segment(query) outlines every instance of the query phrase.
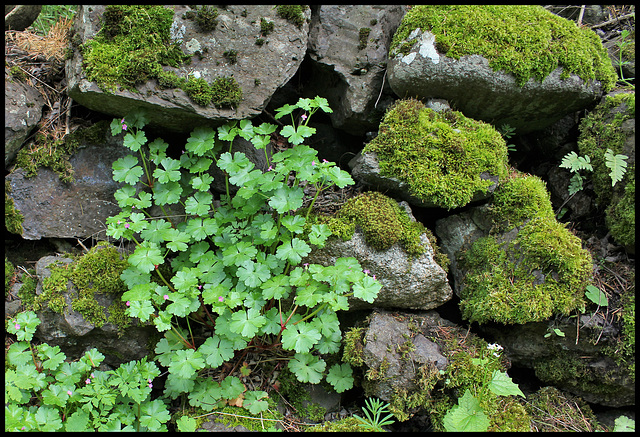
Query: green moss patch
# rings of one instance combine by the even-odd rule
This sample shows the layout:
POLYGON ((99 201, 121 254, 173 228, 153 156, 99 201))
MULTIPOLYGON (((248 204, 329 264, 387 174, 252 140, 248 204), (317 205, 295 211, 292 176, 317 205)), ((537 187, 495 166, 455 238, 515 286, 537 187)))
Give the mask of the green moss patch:
POLYGON ((420 241, 420 235, 427 230, 420 223, 411 221, 407 213, 398 205, 396 201, 378 192, 367 192, 348 200, 339 211, 337 217, 347 221, 352 221, 362 229, 367 244, 377 250, 386 250, 396 243, 400 243, 403 248, 409 253, 416 255, 423 253, 425 248, 420 241))
POLYGON ((425 107, 419 100, 407 99, 396 102, 385 115, 380 125, 378 136, 365 146, 363 153, 373 152, 377 154, 381 175, 393 177, 407 183, 411 194, 426 202, 439 207, 450 209, 465 206, 479 192, 487 192, 494 182, 481 177, 482 172, 502 179, 507 176, 508 158, 506 144, 503 138, 491 125, 468 118, 458 111, 446 111, 438 112, 425 107))
POLYGON ((35 299, 34 309, 38 310, 47 305, 52 310, 61 314, 66 310, 64 295, 68 291, 67 286, 69 280, 73 283, 79 295, 72 297, 72 309, 78 312, 88 321, 99 327, 103 326, 105 322, 111 322, 117 325, 121 330, 131 322, 130 318, 124 314, 124 305, 117 299, 108 309, 109 319, 105 313, 104 308, 95 300, 95 293, 112 294, 120 295, 128 289, 119 277, 128 266, 126 259, 122 259, 115 247, 102 243, 93 248, 86 254, 75 260, 70 264, 51 267, 51 276, 43 280, 43 292, 35 299))
POLYGON ((103 27, 93 39, 83 45, 84 68, 88 79, 97 83, 102 89, 115 90, 119 85, 135 92, 135 86, 157 77, 162 70, 163 65, 177 67, 191 57, 182 52, 178 44, 170 40, 170 29, 174 14, 173 10, 157 5, 108 5, 103 14, 103 27))
POLYGON ((393 38, 390 48, 390 57, 398 53, 408 53, 415 41, 407 42, 406 38, 416 27, 434 34, 438 51, 448 57, 458 59, 465 55, 479 54, 485 57, 494 71, 504 71, 514 75, 518 84, 522 86, 531 78, 541 81, 559 66, 563 68, 562 79, 574 73, 585 81, 599 80, 606 93, 615 86, 617 77, 607 53, 596 33, 588 28, 578 27, 574 22, 555 15, 540 6, 516 5, 416 5, 407 13, 393 38))
POLYGON ((590 280, 592 272, 592 260, 590 254, 581 247, 581 241, 553 217, 540 216, 528 221, 511 241, 494 235, 480 238, 462 256, 461 263, 467 271, 461 293, 460 309, 464 318, 474 322, 483 323, 491 320, 507 324, 546 320, 554 314, 567 314, 584 306, 584 291, 590 280))
POLYGON ((8 180, 5 180, 5 227, 7 231, 15 234, 20 235, 23 233, 23 229, 22 224, 24 220, 24 216, 15 208, 15 204, 12 198, 8 194, 10 191, 10 184, 8 180))

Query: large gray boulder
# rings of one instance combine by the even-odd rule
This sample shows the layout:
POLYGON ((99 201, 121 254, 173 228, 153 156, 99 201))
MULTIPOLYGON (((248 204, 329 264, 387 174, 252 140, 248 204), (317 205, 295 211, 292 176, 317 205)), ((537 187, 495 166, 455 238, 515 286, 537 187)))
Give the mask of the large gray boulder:
MULTIPOLYGON (((28 85, 13 78, 9 80, 5 80, 5 169, 16 156, 20 148, 28 136, 40 120, 44 104, 44 100, 40 93, 35 88, 28 85)), ((5 67, 5 76, 8 70, 5 67)))
POLYGON ((74 180, 69 183, 62 182, 58 174, 48 168, 39 168, 36 176, 28 177, 25 169, 19 168, 5 177, 11 188, 7 195, 13 200, 15 207, 24 216, 22 238, 30 240, 38 240, 42 238, 105 238, 105 219, 120 212, 118 205, 114 199, 114 192, 124 184, 115 182, 112 178, 112 163, 131 152, 122 146, 118 137, 112 137, 105 128, 104 134, 99 141, 82 140, 76 153, 69 158, 74 180))
MULTIPOLYGON (((307 44, 309 9, 304 10, 305 21, 299 26, 279 16, 275 7, 267 5, 227 5, 223 8, 218 8, 217 25, 214 30, 203 31, 195 21, 188 18, 188 12, 194 13, 188 5, 170 6, 175 11, 171 28, 171 42, 178 42, 183 52, 192 56, 190 64, 177 67, 163 66, 164 72, 172 72, 182 79, 190 75, 205 79, 210 85, 217 77, 233 77, 242 90, 242 100, 234 107, 209 105, 205 107, 196 103, 180 88, 160 88, 157 80, 153 79, 136 86, 136 91, 120 89, 107 92, 101 89, 96 82, 89 81, 83 66, 84 59, 80 50, 74 50, 74 55, 66 64, 69 95, 76 101, 89 109, 116 116, 123 116, 135 107, 147 109, 150 119, 150 125, 181 132, 188 132, 201 125, 219 125, 229 120, 251 118, 260 114, 275 91, 287 83, 297 70, 305 55, 307 44), (273 30, 266 37, 261 34, 261 19, 274 24, 273 30), (264 42, 260 46, 256 42, 260 39, 264 42)), ((101 22, 105 5, 86 5, 79 8, 74 25, 77 42, 84 44, 91 40, 101 28, 101 22)))
POLYGON ((405 5, 319 5, 312 15, 309 33, 309 55, 312 61, 312 78, 307 87, 308 92, 318 94, 328 99, 333 112, 330 116, 333 126, 355 135, 361 135, 376 127, 385 110, 393 101, 388 84, 384 79, 389 46, 392 37, 406 11, 405 5))
MULTIPOLYGON (((507 123, 519 133, 525 133, 541 129, 552 124, 567 114, 583 109, 596 101, 610 86, 599 80, 586 80, 571 72, 565 77, 566 72, 561 64, 541 80, 532 76, 522 85, 513 73, 493 68, 485 55, 478 53, 466 53, 464 40, 448 40, 446 49, 441 45, 442 35, 432 33, 429 27, 412 24, 412 31, 391 50, 388 66, 388 79, 391 87, 397 95, 421 98, 442 98, 447 100, 466 116, 485 121, 498 126, 507 123), (458 50, 464 54, 458 58, 446 56, 447 51, 454 45, 461 46, 458 50), (411 44, 410 51, 405 49, 411 44)), ((486 41, 495 41, 494 57, 510 51, 520 52, 517 45, 518 30, 530 27, 541 28, 553 20, 543 12, 535 23, 512 26, 506 21, 519 18, 516 11, 511 18, 494 17, 491 33, 497 37, 486 41), (514 32, 510 38, 503 36, 508 32, 514 32), (505 42, 507 46, 499 46, 505 42)), ((575 35, 561 39, 567 52, 574 51, 593 54, 593 59, 585 61, 592 63, 597 76, 600 69, 610 75, 613 71, 611 65, 602 65, 609 62, 600 41, 582 40, 579 44, 588 44, 588 49, 579 49, 577 43, 573 47, 575 35)), ((430 6, 418 6, 405 16, 415 18, 419 12, 432 14, 430 6)), ((463 34, 475 35, 479 39, 486 39, 476 34, 482 30, 471 29, 463 34)), ((546 11, 546 14, 562 24, 565 20, 546 11)), ((483 6, 467 6, 471 15, 475 13, 471 8, 483 8, 483 6)), ((479 29, 486 28, 483 23, 474 23, 479 29)), ((445 17, 452 23, 459 21, 452 17, 445 17)), ((533 58, 522 62, 536 62, 533 58)), ((529 33, 521 38, 531 38, 529 33)), ((554 30, 549 30, 547 34, 552 35, 554 30)))

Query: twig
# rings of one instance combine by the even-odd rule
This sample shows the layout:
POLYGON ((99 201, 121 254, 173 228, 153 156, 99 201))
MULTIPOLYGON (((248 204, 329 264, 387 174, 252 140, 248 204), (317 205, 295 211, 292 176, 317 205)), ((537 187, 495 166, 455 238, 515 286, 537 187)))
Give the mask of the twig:
POLYGON ((589 28, 594 29, 602 27, 619 22, 619 21, 635 17, 635 12, 634 12, 615 18, 599 24, 591 26, 592 27, 589 28))
POLYGON ((379 95, 374 105, 374 108, 376 108, 379 101, 383 92, 385 80, 387 72, 387 70, 386 68, 383 77, 383 79, 379 95))
POLYGON ((586 5, 581 5, 581 7, 577 22, 577 26, 580 27, 581 27, 586 5))

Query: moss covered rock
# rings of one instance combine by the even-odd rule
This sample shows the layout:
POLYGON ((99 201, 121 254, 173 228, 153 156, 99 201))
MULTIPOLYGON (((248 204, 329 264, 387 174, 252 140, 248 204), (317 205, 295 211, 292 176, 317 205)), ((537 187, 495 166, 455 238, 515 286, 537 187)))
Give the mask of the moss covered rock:
POLYGON ((497 189, 492 203, 487 207, 464 212, 453 219, 447 218, 439 220, 436 225, 436 233, 442 240, 443 251, 457 262, 453 265, 456 293, 461 297, 460 308, 464 318, 481 323, 492 321, 508 324, 517 324, 545 320, 556 314, 567 314, 584 306, 584 291, 592 276, 592 260, 589 252, 583 249, 580 239, 555 219, 544 183, 536 177, 514 174, 497 189), (475 218, 482 214, 484 222, 475 218))
POLYGON ((492 126, 466 117, 458 111, 447 110, 435 111, 417 99, 398 100, 385 115, 380 125, 378 136, 366 145, 362 152, 349 163, 354 178, 368 184, 380 186, 414 205, 449 209, 462 207, 470 202, 487 198, 498 182, 507 175, 507 149, 504 139, 492 126))
POLYGON ((593 167, 592 180, 598 206, 605 211, 606 224, 616 242, 625 246, 630 252, 635 252, 635 92, 619 92, 605 96, 599 105, 581 121, 578 143, 580 154, 589 156, 593 167), (609 148, 614 155, 620 154, 626 156, 627 167, 623 179, 614 185, 604 156, 609 148))
POLYGON ((518 5, 419 5, 412 8, 405 16, 392 41, 389 58, 389 84, 397 95, 424 98, 445 98, 467 116, 500 125, 507 122, 520 133, 542 129, 568 114, 584 108, 615 86, 616 74, 597 34, 589 28, 580 28, 573 22, 553 14, 540 6, 518 5))

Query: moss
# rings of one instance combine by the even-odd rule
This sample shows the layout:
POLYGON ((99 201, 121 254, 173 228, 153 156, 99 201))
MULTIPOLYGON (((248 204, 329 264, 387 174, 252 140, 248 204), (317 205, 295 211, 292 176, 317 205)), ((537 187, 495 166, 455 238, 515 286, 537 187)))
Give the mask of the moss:
POLYGON ((120 278, 121 272, 128 267, 127 261, 122 259, 116 248, 105 243, 100 243, 84 255, 75 260, 71 264, 51 267, 51 277, 43 279, 43 292, 35 299, 34 308, 38 310, 47 304, 53 311, 62 314, 66 307, 64 296, 68 289, 67 285, 69 280, 73 283, 78 295, 71 298, 71 308, 79 313, 88 321, 97 327, 101 327, 106 321, 118 322, 119 332, 123 331, 130 321, 123 313, 124 309, 117 300, 108 308, 115 313, 105 314, 105 308, 98 303, 95 298, 95 293, 107 293, 119 296, 127 290, 120 278))
POLYGON ((457 329, 455 335, 447 329, 436 330, 433 340, 437 342, 449 362, 441 377, 444 385, 432 392, 432 397, 426 401, 425 407, 431 416, 433 426, 435 431, 445 431, 443 424, 444 415, 457 403, 457 397, 461 396, 468 388, 480 402, 480 405, 490 422, 488 431, 506 431, 525 432, 530 430, 530 417, 514 396, 498 396, 485 387, 486 379, 495 371, 506 372, 507 361, 499 356, 495 356, 493 350, 488 348, 487 342, 474 335, 467 336, 464 331, 457 329))
POLYGON ((278 380, 281 383, 279 391, 291 404, 297 412, 300 419, 308 419, 317 422, 322 421, 326 413, 326 409, 320 405, 311 401, 308 386, 298 381, 295 375, 286 366, 280 373, 278 380))
POLYGON ((186 85, 187 81, 183 78, 178 77, 174 72, 168 71, 163 71, 159 73, 157 78, 159 86, 162 88, 181 88, 186 85))
POLYGON ((353 220, 357 226, 361 228, 368 245, 378 250, 386 250, 396 243, 400 243, 403 248, 409 253, 416 255, 423 253, 425 248, 420 241, 420 236, 425 228, 418 222, 412 222, 407 213, 398 205, 396 201, 378 192, 367 192, 348 200, 337 213, 338 218, 348 221, 353 220))
POLYGON ((239 85, 233 77, 217 77, 211 85, 213 93, 212 102, 215 106, 236 106, 242 99, 242 91, 239 85))
POLYGON ((588 404, 578 397, 568 395, 563 393, 555 387, 543 387, 535 393, 529 395, 524 406, 531 418, 532 426, 533 430, 540 432, 551 432, 576 431, 591 432, 596 430, 601 431, 606 431, 603 427, 598 424, 596 417, 588 404))
POLYGON ((14 269, 15 269, 12 263, 5 257, 5 298, 7 295, 9 290, 14 282, 14 269))
POLYGON ((200 9, 198 9, 195 16, 195 20, 198 25, 202 31, 210 31, 214 30, 217 26, 218 22, 217 18, 219 14, 218 9, 207 5, 203 5, 200 9))
POLYGON ((550 195, 546 188, 546 183, 536 176, 520 174, 514 174, 506 180, 495 190, 490 207, 492 213, 495 221, 500 223, 499 229, 510 229, 523 224, 527 221, 535 217, 545 217, 550 218, 554 217, 554 213, 550 198, 550 195))
POLYGON ((24 216, 15 208, 15 204, 12 198, 8 194, 11 190, 9 181, 5 179, 5 227, 8 232, 19 235, 23 234, 23 229, 22 224, 24 220, 24 216))
POLYGON ((191 99, 196 103, 202 106, 208 106, 213 98, 213 91, 205 79, 201 78, 195 78, 190 75, 183 89, 191 99))
POLYGON ((69 183, 74 181, 74 171, 69 161, 70 157, 76 152, 81 144, 102 144, 105 139, 105 135, 109 127, 109 121, 102 120, 87 128, 80 128, 69 134, 61 140, 54 139, 49 136, 37 135, 34 142, 23 148, 19 152, 16 159, 16 166, 24 169, 26 178, 37 176, 39 168, 49 168, 57 174, 62 182, 69 183))
POLYGON ((10 73, 12 77, 21 82, 26 82, 27 80, 27 75, 24 71, 20 66, 15 65, 10 68, 10 73))
POLYGON ((590 280, 592 271, 592 261, 589 252, 582 249, 580 239, 569 232, 566 227, 551 217, 536 217, 525 224, 511 242, 495 236, 480 237, 461 257, 461 263, 467 271, 461 293, 460 308, 465 319, 473 322, 484 323, 491 320, 507 324, 546 320, 554 314, 567 314, 584 306, 584 291, 590 280))
POLYGON ((376 152, 381 175, 394 177, 408 184, 410 194, 434 206, 450 209, 465 206, 480 191, 487 193, 493 182, 481 177, 481 173, 487 173, 502 179, 507 176, 507 164, 508 160, 506 144, 503 138, 491 125, 467 118, 458 111, 437 112, 425 107, 418 99, 398 100, 386 113, 380 125, 378 136, 366 145, 363 152, 376 152))
POLYGON ((372 430, 359 426, 360 422, 354 417, 346 417, 346 418, 336 421, 327 422, 306 428, 305 431, 310 432, 372 432, 372 430))
POLYGON ((359 31, 359 41, 358 50, 362 50, 367 47, 369 34, 370 34, 371 30, 370 28, 360 28, 359 31))
POLYGON ((97 83, 103 90, 112 91, 120 86, 135 92, 135 86, 157 77, 162 71, 162 65, 177 67, 191 58, 182 52, 178 44, 170 40, 170 32, 174 11, 161 6, 141 5, 108 5, 103 14, 103 26, 100 32, 83 46, 83 65, 88 79, 97 83))
POLYGON ((266 18, 262 18, 261 17, 260 22, 261 35, 265 37, 269 35, 274 29, 274 23, 265 19, 266 18))
POLYGON ((300 28, 305 22, 304 12, 307 6, 305 5, 277 5, 277 12, 280 17, 287 20, 295 25, 300 28))
POLYGON ((30 308, 34 302, 36 295, 37 279, 34 269, 31 269, 27 272, 22 274, 21 279, 22 285, 19 290, 18 295, 22 303, 25 308, 30 308))
POLYGON ((390 56, 400 53, 408 53, 415 41, 407 42, 406 38, 416 27, 434 34, 438 51, 456 60, 465 55, 478 54, 485 57, 494 71, 505 71, 514 75, 518 84, 522 86, 531 78, 541 81, 558 67, 563 67, 562 79, 573 73, 588 82, 596 79, 601 82, 606 93, 615 86, 617 77, 607 53, 596 33, 588 28, 578 27, 574 22, 555 15, 540 6, 518 5, 419 5, 413 7, 404 17, 393 38, 390 48, 390 56))
POLYGON ((224 57, 228 59, 228 60, 231 64, 235 64, 237 61, 237 57, 238 53, 237 51, 232 49, 232 50, 225 51, 223 54, 224 57))
POLYGON ((629 93, 619 93, 613 96, 608 96, 594 110, 584 117, 580 124, 580 135, 578 141, 578 147, 581 155, 589 155, 593 168, 592 181, 598 205, 605 210, 605 219, 613 237, 620 244, 627 246, 635 246, 635 163, 628 165, 624 178, 613 187, 604 156, 607 149, 611 149, 614 154, 623 154, 628 155, 630 151, 623 148, 630 135, 628 128, 623 129, 623 124, 627 125, 635 116, 635 92, 629 93))
POLYGON ((214 421, 224 424, 229 427, 242 426, 246 428, 250 431, 256 431, 275 430, 275 424, 279 421, 285 419, 278 409, 275 401, 269 397, 266 400, 270 407, 264 412, 254 415, 249 412, 245 409, 241 407, 231 406, 228 405, 216 410, 226 414, 220 415, 215 415, 215 413, 206 413, 211 417, 215 417, 214 421))
POLYGON ((364 365, 364 358, 363 354, 366 329, 364 326, 359 328, 350 328, 344 335, 344 349, 342 358, 343 362, 348 363, 355 367, 360 367, 364 365))

